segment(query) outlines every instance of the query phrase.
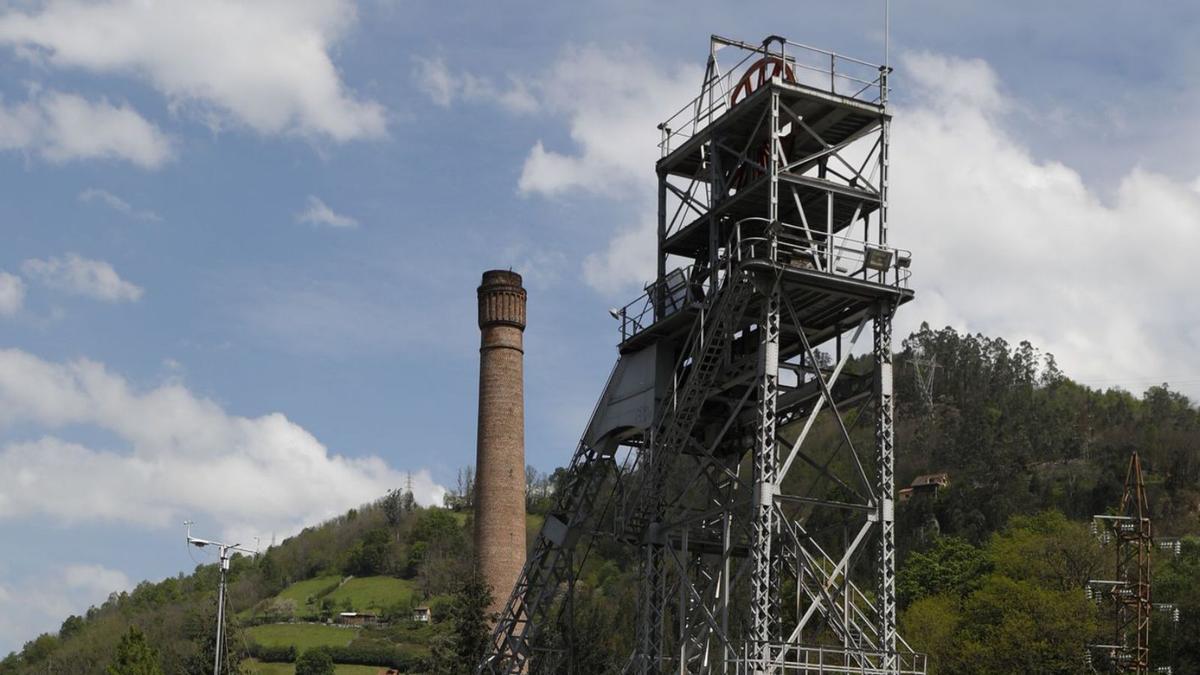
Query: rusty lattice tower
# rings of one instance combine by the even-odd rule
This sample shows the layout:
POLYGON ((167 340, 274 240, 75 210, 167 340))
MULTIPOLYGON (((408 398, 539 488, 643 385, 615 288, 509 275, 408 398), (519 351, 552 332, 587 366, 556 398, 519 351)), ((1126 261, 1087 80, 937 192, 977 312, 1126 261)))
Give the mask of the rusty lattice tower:
POLYGON ((628 673, 923 674, 925 661, 896 634, 892 317, 914 294, 908 287, 910 254, 890 244, 888 214, 890 116, 887 104, 890 69, 771 36, 758 45, 713 36, 701 94, 663 124, 658 175, 657 275, 643 296, 614 313, 621 325, 619 356, 524 570, 505 607, 480 673, 569 673, 575 669, 572 647, 573 585, 596 537, 616 541, 640 566, 636 621, 630 621, 628 673), (855 350, 870 355, 869 368, 847 366, 855 350))
POLYGON ((481 332, 477 451, 475 482, 475 547, 478 570, 492 588, 494 613, 501 610, 524 565, 526 552, 523 365, 523 332, 526 325, 526 295, 520 274, 503 270, 484 272, 478 291, 478 321, 481 332))
POLYGON ((1112 643, 1089 645, 1089 661, 1109 672, 1145 674, 1150 672, 1150 647, 1149 636, 1153 607, 1151 595, 1151 558, 1154 542, 1140 457, 1135 451, 1131 456, 1121 502, 1116 514, 1094 516, 1097 531, 1104 543, 1111 545, 1115 555, 1115 573, 1112 579, 1089 581, 1089 594, 1109 610, 1112 619, 1112 643))

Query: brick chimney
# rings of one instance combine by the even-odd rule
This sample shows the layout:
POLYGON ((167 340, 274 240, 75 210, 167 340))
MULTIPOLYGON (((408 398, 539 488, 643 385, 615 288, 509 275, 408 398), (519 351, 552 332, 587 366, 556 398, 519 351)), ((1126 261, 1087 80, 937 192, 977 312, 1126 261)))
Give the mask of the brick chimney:
POLYGON ((475 547, 478 570, 492 587, 493 602, 490 610, 497 613, 502 610, 524 565, 526 552, 523 367, 523 333, 526 323, 526 294, 519 274, 502 269, 484 272, 478 291, 478 320, 481 333, 477 450, 475 485, 475 547))

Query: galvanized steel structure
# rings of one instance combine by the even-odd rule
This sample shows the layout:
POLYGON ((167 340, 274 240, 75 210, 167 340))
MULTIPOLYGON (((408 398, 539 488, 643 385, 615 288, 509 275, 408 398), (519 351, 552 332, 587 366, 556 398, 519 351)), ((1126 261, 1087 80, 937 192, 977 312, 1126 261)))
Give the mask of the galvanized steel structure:
POLYGON ((924 673, 924 661, 897 634, 893 457, 892 317, 914 295, 907 285, 909 253, 891 246, 888 238, 889 69, 773 37, 755 45, 713 36, 701 94, 659 127, 657 276, 644 295, 614 314, 621 324, 620 356, 574 456, 564 485, 495 629, 490 649, 479 673, 571 672, 570 601, 577 574, 596 538, 613 538, 634 549, 641 568, 635 650, 624 667, 627 673, 924 673), (568 636, 549 645, 548 633, 568 636))

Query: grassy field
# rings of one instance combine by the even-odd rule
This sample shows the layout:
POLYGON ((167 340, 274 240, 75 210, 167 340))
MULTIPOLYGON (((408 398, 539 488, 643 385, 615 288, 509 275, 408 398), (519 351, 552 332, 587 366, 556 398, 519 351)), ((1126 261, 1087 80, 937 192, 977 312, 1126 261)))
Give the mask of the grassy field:
POLYGON ((399 603, 407 603, 413 594, 412 582, 387 576, 375 576, 350 579, 326 597, 332 600, 337 611, 343 611, 345 601, 349 599, 351 606, 355 611, 382 610, 399 603))
MULTIPOLYGON (((294 664, 284 663, 261 663, 254 659, 249 659, 243 662, 243 672, 252 675, 294 675, 294 664)), ((349 665, 335 665, 335 675, 377 675, 382 669, 377 666, 349 665)))
POLYGON ((356 637, 360 629, 356 628, 296 623, 298 624, 266 624, 245 629, 246 637, 266 646, 295 646, 299 652, 318 646, 346 646, 356 637))
POLYGON ((297 611, 303 611, 309 598, 314 598, 323 591, 335 587, 341 580, 340 576, 332 575, 313 578, 295 583, 284 589, 277 597, 286 600, 292 600, 296 605, 297 611))

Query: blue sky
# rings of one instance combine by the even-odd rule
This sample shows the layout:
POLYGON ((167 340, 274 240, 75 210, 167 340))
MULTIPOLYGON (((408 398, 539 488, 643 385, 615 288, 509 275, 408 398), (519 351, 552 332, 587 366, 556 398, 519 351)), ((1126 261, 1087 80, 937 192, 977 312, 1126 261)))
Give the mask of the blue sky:
MULTIPOLYGON (((606 310, 636 296, 650 259, 655 125, 697 93, 710 32, 755 42, 772 33, 873 61, 883 60, 880 2, 763 3, 752 10, 727 3, 510 3, 478 9, 401 0, 288 0, 253 2, 13 0, 0 5, 0 541, 0 654, 122 587, 191 568, 180 522, 191 517, 202 535, 244 539, 283 535, 401 485, 412 471, 421 499, 433 502, 474 454, 477 351, 474 290, 483 269, 510 266, 525 274, 530 293, 527 338, 527 454, 544 471, 566 462, 614 355, 615 327, 606 310)), ((1190 3, 1001 3, 895 2, 891 36, 895 89, 893 240, 912 250, 918 301, 906 309, 904 329, 923 321, 1034 342, 1055 354, 1067 372, 1091 384, 1132 389, 1167 380, 1194 396, 1200 392, 1200 307, 1192 268, 1200 245, 1200 68, 1200 11, 1190 3)))

